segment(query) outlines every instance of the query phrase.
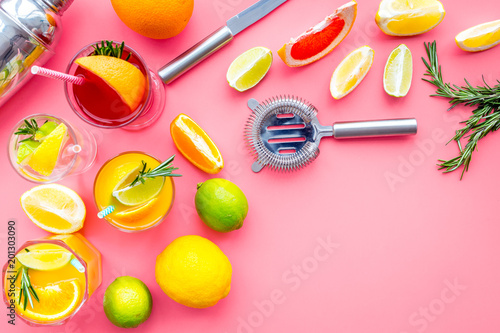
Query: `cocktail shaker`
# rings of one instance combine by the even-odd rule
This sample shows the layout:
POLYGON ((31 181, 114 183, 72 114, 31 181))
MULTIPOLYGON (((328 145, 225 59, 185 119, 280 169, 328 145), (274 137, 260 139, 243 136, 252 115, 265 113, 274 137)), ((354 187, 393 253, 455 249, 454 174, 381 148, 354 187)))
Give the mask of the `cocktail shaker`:
POLYGON ((33 65, 42 66, 54 53, 54 48, 60 38, 61 30, 61 16, 74 0, 0 0, 0 106, 17 91, 31 76, 30 69, 33 65))

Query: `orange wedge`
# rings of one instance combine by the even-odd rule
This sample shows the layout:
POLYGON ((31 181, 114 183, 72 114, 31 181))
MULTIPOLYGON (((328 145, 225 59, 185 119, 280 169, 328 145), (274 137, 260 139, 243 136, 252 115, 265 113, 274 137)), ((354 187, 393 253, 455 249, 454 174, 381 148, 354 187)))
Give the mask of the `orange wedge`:
POLYGON ((224 166, 224 162, 219 150, 215 144, 202 128, 188 116, 184 114, 180 114, 171 122, 170 130, 172 138, 176 146, 183 156, 187 159, 194 165, 200 169, 210 174, 215 174, 221 171, 224 166))
POLYGON ((306 65, 321 59, 333 50, 349 33, 356 18, 357 8, 357 3, 354 1, 350 1, 337 9, 334 13, 327 17, 325 19, 296 38, 293 38, 278 51, 278 54, 285 64, 291 67, 298 67, 306 65))
POLYGON ((135 110, 141 102, 146 89, 146 79, 142 72, 137 67, 126 61, 115 57, 107 56, 98 55, 92 56, 78 58, 75 62, 82 67, 103 79, 107 84, 113 88, 122 99, 124 103, 128 105, 131 110, 135 110))

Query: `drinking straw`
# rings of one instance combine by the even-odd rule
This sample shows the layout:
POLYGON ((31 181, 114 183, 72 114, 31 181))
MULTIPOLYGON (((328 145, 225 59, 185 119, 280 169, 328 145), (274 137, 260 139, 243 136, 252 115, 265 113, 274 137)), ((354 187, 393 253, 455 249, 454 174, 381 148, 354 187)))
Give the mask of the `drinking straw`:
POLYGON ((99 212, 98 211, 97 217, 101 219, 110 214, 114 211, 115 207, 112 205, 105 208, 99 212))
POLYGON ((83 77, 80 77, 71 75, 56 71, 41 67, 37 66, 33 66, 31 69, 32 74, 37 75, 45 76, 46 77, 58 79, 67 82, 78 85, 80 85, 84 84, 85 80, 83 77))
POLYGON ((79 259, 73 258, 70 262, 72 266, 74 266, 80 273, 84 273, 85 271, 85 267, 77 260, 79 259))

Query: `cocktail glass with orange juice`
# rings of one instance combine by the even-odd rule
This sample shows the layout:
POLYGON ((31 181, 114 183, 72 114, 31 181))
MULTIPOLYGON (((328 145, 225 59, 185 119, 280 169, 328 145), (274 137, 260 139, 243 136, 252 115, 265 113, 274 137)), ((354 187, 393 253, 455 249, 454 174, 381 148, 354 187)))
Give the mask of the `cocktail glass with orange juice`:
POLYGON ((26 242, 4 266, 2 275, 4 300, 10 309, 15 309, 16 316, 32 326, 59 325, 68 321, 80 309, 99 286, 102 280, 101 256, 99 251, 79 233, 64 235, 56 235, 26 242))
POLYGON ((157 74, 148 68, 143 58, 133 49, 125 44, 112 41, 102 41, 85 45, 71 60, 67 69, 68 74, 85 78, 84 84, 80 85, 73 84, 69 82, 65 82, 65 94, 70 105, 76 114, 83 120, 92 125, 104 128, 114 128, 126 126, 125 129, 141 129, 153 123, 160 115, 163 110, 165 102, 165 96, 163 84, 157 74))
POLYGON ((173 177, 181 175, 171 173, 176 169, 171 166, 174 156, 163 162, 145 153, 132 151, 123 153, 106 162, 99 171, 94 182, 94 198, 98 209, 109 223, 120 230, 127 232, 136 232, 152 228, 161 223, 170 211, 174 200, 175 192, 173 177))

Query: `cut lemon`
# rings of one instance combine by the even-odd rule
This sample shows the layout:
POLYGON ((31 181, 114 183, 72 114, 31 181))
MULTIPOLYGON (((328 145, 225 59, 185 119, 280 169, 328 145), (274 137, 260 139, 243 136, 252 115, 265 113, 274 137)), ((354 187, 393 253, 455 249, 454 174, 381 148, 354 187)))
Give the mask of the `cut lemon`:
POLYGON ((16 301, 17 312, 24 317, 43 322, 49 322, 61 320, 72 314, 78 307, 81 301, 83 294, 79 283, 75 280, 65 281, 43 287, 33 286, 39 299, 38 303, 33 299, 33 308, 29 304, 25 311, 16 301))
POLYGON ((128 105, 131 110, 135 110, 141 102, 146 89, 146 79, 142 72, 136 67, 127 61, 115 57, 96 55, 86 57, 78 58, 75 62, 82 67, 88 70, 101 78, 115 90, 122 99, 124 103, 128 105))
POLYGON ((384 72, 383 82, 385 91, 390 95, 396 97, 401 97, 406 96, 411 86, 413 67, 411 52, 405 44, 401 44, 392 51, 387 61, 384 72))
POLYGON ((445 11, 442 3, 436 0, 382 0, 379 7, 375 20, 380 29, 385 33, 392 36, 408 36, 421 34, 431 30, 439 24, 444 19, 445 11))
POLYGON ((459 48, 465 51, 474 52, 486 50, 492 48, 500 43, 500 20, 484 23, 470 28, 460 33, 456 36, 455 40, 459 48))
POLYGON ((34 152, 28 164, 35 171, 44 176, 50 176, 55 167, 62 147, 67 138, 67 127, 65 124, 61 123, 50 133, 34 152))
POLYGON ((285 64, 291 67, 297 67, 306 65, 316 61, 322 58, 328 54, 348 35, 353 25, 356 18, 357 8, 357 3, 354 1, 350 1, 337 9, 334 13, 327 17, 315 26, 309 29, 299 36, 295 38, 293 38, 278 51, 278 54, 285 64))
POLYGON ((160 192, 163 187, 164 181, 164 177, 157 177, 153 178, 146 178, 144 182, 138 182, 132 186, 127 186, 121 189, 116 190, 112 194, 118 201, 124 205, 129 206, 134 206, 141 205, 149 201, 157 196, 160 192))
POLYGON ((158 199, 159 198, 154 198, 152 199, 146 203, 136 208, 136 207, 118 212, 114 216, 119 219, 124 222, 129 222, 139 221, 143 218, 150 213, 150 209, 157 203, 158 199))
POLYGON ((339 99, 347 95, 356 87, 357 87, 364 78, 372 66, 374 57, 374 50, 367 46, 363 46, 349 53, 336 68, 332 76, 330 86, 330 92, 335 99, 339 99))
POLYGON ((175 145, 185 158, 189 160, 194 165, 200 169, 210 174, 215 174, 221 171, 224 166, 224 162, 219 150, 215 144, 202 128, 189 117, 184 114, 180 114, 172 121, 170 128, 171 135, 175 145))
POLYGON ((81 229, 85 220, 86 212, 85 204, 77 193, 70 189, 62 185, 54 184, 43 185, 37 186, 26 192, 21 196, 20 200, 22 208, 33 223, 45 230, 53 233, 62 234, 66 234, 75 232, 81 229))
POLYGON ((270 69, 273 59, 272 52, 268 48, 262 47, 255 47, 245 52, 239 56, 231 63, 226 76, 229 85, 240 92, 248 90, 258 84, 264 77, 270 69))
POLYGON ((59 269, 68 264, 72 257, 72 253, 56 244, 46 244, 38 244, 28 248, 29 252, 25 251, 19 252, 16 257, 22 265, 28 268, 36 270, 46 271, 59 269))

